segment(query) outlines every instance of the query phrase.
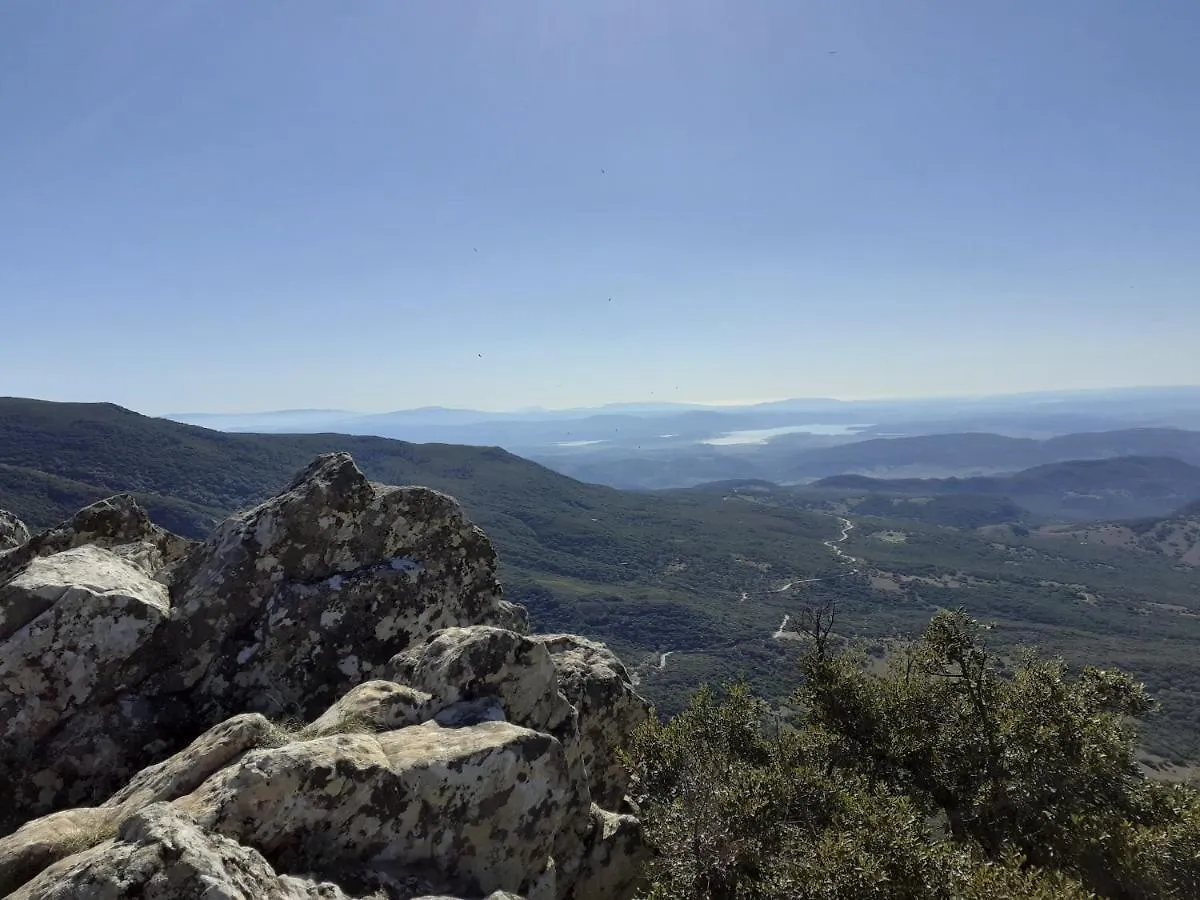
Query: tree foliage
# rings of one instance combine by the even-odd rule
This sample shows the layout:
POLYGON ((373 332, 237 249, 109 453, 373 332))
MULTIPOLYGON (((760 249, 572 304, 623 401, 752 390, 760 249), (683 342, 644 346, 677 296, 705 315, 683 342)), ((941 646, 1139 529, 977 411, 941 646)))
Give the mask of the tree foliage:
POLYGON ((1023 652, 1014 660, 1000 660, 987 648, 984 628, 961 612, 939 614, 884 674, 872 674, 857 653, 833 647, 828 609, 803 617, 815 647, 801 661, 803 680, 791 702, 796 712, 784 720, 739 683, 720 692, 703 688, 684 711, 667 723, 650 721, 634 735, 627 757, 645 824, 659 854, 649 868, 649 900, 767 900, 771 898, 1140 898, 1200 896, 1200 796, 1192 789, 1147 781, 1135 765, 1132 719, 1146 714, 1153 704, 1142 686, 1122 672, 1087 668, 1073 675, 1061 661, 1023 652))

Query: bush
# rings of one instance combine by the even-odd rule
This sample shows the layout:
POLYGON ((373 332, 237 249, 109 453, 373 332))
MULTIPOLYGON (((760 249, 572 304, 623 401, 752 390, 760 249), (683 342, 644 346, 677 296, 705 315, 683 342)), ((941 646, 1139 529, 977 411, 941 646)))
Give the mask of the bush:
POLYGON ((828 621, 807 620, 817 647, 802 660, 803 682, 792 700, 794 721, 784 721, 740 683, 719 692, 703 688, 684 711, 667 723, 647 722, 633 737, 627 759, 647 833, 659 852, 647 872, 649 900, 766 900, 770 898, 1140 898, 1200 896, 1200 794, 1191 789, 1148 782, 1135 765, 1130 717, 1144 715, 1152 705, 1143 687, 1121 672, 1088 668, 1071 677, 1061 661, 1023 653, 1005 676, 983 640, 984 629, 961 612, 940 614, 883 676, 868 673, 859 655, 833 649, 828 621))

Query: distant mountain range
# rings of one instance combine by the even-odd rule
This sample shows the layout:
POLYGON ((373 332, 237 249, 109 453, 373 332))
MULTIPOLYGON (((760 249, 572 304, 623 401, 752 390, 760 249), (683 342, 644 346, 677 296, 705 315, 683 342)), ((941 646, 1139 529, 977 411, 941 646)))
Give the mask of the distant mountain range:
POLYGON ((627 489, 655 489, 696 486, 707 482, 737 479, 756 479, 782 484, 801 484, 835 475, 854 474, 886 479, 964 477, 1004 474, 1058 462, 1127 456, 1169 457, 1200 466, 1200 431, 1166 428, 1139 428, 1114 431, 1070 434, 1041 440, 986 433, 955 433, 886 438, 870 438, 834 443, 815 437, 802 441, 781 439, 759 448, 731 452, 730 448, 705 446, 674 453, 650 453, 632 456, 589 454, 531 454, 531 458, 580 480, 627 489))
POLYGON ((506 412, 430 407, 367 414, 338 410, 291 410, 256 413, 175 413, 164 417, 174 421, 239 432, 330 432, 384 436, 414 441, 496 445, 520 451, 590 440, 625 450, 673 449, 682 442, 703 440, 738 431, 824 424, 854 426, 866 436, 984 431, 1021 437, 1045 437, 1072 432, 1145 427, 1200 428, 1200 386, 1041 393, 990 397, 847 401, 825 398, 798 398, 743 405, 712 405, 651 401, 551 410, 537 408, 506 412))
POLYGON ((287 410, 262 413, 170 415, 171 420, 237 433, 331 433, 388 437, 413 442, 502 447, 576 479, 626 489, 656 489, 692 486, 715 480, 758 478, 791 485, 843 472, 888 477, 936 477, 995 474, 1068 459, 1132 455, 1194 458, 1188 429, 1200 429, 1200 386, 1036 393, 994 397, 848 401, 825 398, 799 398, 744 405, 712 405, 650 401, 554 410, 535 408, 506 412, 431 406, 370 415, 342 410, 287 410))

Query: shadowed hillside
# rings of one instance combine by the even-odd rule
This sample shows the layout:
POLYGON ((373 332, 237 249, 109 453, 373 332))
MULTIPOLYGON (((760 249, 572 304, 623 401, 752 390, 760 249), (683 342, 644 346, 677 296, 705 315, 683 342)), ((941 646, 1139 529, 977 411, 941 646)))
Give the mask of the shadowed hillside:
POLYGON ((1072 520, 1125 518, 1164 515, 1200 497, 1200 468, 1170 457, 1117 457, 1113 458, 1075 460, 1038 466, 1009 475, 935 479, 880 479, 857 475, 834 476, 812 483, 812 489, 938 497, 966 495, 1005 497, 1038 516, 1072 520))

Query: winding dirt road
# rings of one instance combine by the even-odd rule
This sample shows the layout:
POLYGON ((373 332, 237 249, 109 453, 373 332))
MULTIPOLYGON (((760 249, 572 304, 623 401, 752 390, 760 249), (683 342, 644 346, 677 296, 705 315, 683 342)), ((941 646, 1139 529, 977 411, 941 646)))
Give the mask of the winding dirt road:
MULTIPOLYGON (((793 580, 778 588, 766 591, 766 593, 778 594, 786 592, 798 585, 822 582, 847 577, 858 574, 857 559, 844 551, 841 545, 847 541, 851 532, 855 527, 852 521, 847 518, 839 516, 841 530, 838 537, 821 542, 843 562, 849 564, 851 568, 845 572, 835 575, 793 580)), ((779 628, 770 636, 774 639, 785 639, 789 637, 786 628, 790 620, 790 614, 785 614, 779 628)), ((680 652, 672 650, 661 653, 658 659, 656 668, 660 672, 666 668, 668 659, 673 653, 680 652)), ((739 602, 745 602, 750 596, 748 592, 743 590, 740 595, 739 602)), ((705 652, 701 650, 694 652, 705 652)))

